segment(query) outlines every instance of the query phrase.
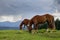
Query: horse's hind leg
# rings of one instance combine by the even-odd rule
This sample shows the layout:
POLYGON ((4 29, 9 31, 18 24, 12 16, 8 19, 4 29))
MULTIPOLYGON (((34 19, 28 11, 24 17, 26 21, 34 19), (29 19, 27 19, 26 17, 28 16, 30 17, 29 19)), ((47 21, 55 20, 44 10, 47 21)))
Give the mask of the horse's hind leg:
POLYGON ((55 23, 51 24, 53 25, 53 30, 57 29, 56 28, 55 23))
POLYGON ((52 24, 51 32, 54 32, 56 28, 55 25, 54 21, 52 24))
POLYGON ((55 29, 55 23, 52 23, 48 25, 47 32, 51 32, 52 33, 55 29))

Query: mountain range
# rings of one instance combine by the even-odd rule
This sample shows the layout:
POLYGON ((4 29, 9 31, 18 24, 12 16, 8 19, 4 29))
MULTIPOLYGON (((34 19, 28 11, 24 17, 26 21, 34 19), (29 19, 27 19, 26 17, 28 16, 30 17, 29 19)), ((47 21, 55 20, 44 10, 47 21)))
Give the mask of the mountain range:
POLYGON ((21 22, 22 21, 12 22, 6 21, 4 22, 0 22, 0 27, 19 27, 19 26, 21 22))

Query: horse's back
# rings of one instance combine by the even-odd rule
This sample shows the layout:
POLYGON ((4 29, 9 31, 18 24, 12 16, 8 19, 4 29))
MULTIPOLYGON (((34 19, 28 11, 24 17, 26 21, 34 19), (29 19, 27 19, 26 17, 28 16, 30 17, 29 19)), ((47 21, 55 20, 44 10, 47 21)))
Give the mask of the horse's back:
POLYGON ((30 20, 34 23, 44 23, 46 20, 46 16, 42 15, 37 15, 35 16, 30 20))
POLYGON ((29 21, 29 19, 25 19, 24 18, 23 23, 27 25, 29 21))
POLYGON ((46 17, 48 21, 52 22, 53 20, 54 22, 54 17, 53 16, 49 14, 45 14, 46 17))

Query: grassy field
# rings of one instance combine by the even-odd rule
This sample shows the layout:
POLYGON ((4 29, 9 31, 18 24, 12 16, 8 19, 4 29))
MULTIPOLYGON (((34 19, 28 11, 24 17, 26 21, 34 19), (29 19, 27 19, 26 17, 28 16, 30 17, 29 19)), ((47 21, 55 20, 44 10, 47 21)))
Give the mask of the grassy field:
POLYGON ((26 31, 14 30, 0 30, 0 40, 60 40, 60 30, 56 30, 56 32, 50 33, 46 33, 45 30, 39 30, 39 32, 34 34, 31 34, 26 31))

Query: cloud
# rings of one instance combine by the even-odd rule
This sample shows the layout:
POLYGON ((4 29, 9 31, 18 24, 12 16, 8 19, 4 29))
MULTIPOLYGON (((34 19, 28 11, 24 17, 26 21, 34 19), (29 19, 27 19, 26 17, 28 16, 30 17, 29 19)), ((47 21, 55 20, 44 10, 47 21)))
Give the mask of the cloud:
MULTIPOLYGON (((18 18, 18 21, 21 15, 22 19, 26 18, 30 18, 34 16, 35 15, 47 12, 54 12, 55 8, 54 7, 54 0, 0 0, 0 16, 13 16, 14 18, 13 17, 14 20, 12 21, 16 21, 18 18)), ((0 18, 0 21, 2 19, 3 21, 3 18, 0 18)))
POLYGON ((26 14, 30 12, 33 13, 31 12, 35 13, 42 12, 46 12, 52 10, 52 6, 53 2, 52 0, 0 0, 0 15, 18 15, 24 13, 22 14, 26 13, 26 14))
POLYGON ((60 12, 60 0, 55 0, 55 5, 57 10, 60 12))
POLYGON ((6 21, 15 22, 22 19, 22 17, 20 16, 0 16, 0 22, 6 21))

